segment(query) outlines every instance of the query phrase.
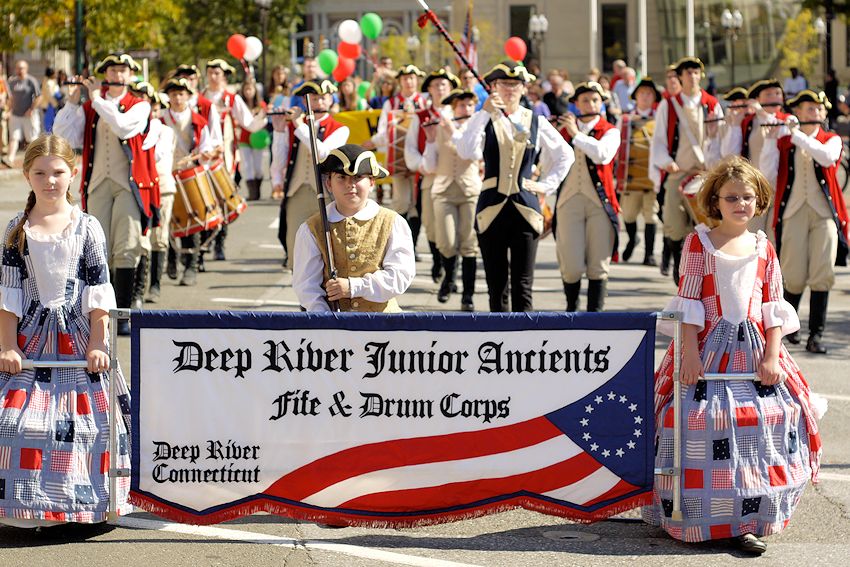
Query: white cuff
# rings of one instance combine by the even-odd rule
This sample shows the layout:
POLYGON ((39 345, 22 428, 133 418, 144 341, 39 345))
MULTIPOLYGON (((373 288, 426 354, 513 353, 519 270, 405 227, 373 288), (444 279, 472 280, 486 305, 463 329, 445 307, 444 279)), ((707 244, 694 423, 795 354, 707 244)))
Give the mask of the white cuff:
POLYGON ((0 310, 4 310, 14 314, 20 319, 22 318, 23 304, 23 293, 21 288, 17 288, 2 286, 0 286, 0 310))
POLYGON ((93 286, 88 286, 84 288, 82 298, 82 314, 88 314, 95 309, 101 309, 105 311, 116 308, 116 302, 114 290, 111 284, 106 283, 93 286))
MULTIPOLYGON (((675 296, 667 304, 664 311, 682 312, 682 323, 694 325, 698 327, 698 331, 702 331, 705 326, 705 308, 701 301, 684 298, 680 296, 675 296)), ((668 336, 674 336, 675 322, 667 320, 662 320, 657 325, 657 331, 668 336)))
POLYGON ((364 286, 364 278, 360 277, 348 277, 349 281, 350 295, 351 298, 362 297, 363 290, 364 286))
POLYGON ((763 322, 765 330, 774 327, 780 327, 782 336, 788 335, 800 329, 800 323, 798 315, 792 306, 785 299, 773 302, 767 302, 762 305, 762 312, 763 322))

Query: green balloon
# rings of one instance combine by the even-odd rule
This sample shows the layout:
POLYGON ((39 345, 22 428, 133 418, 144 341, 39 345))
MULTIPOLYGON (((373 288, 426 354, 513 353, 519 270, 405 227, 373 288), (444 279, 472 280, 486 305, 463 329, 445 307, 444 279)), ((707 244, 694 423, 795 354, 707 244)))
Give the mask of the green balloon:
POLYGON ((381 32, 383 24, 381 17, 378 14, 369 12, 363 15, 360 21, 361 30, 366 37, 373 40, 378 38, 381 32))
POLYGON ((328 75, 332 74, 338 63, 338 56, 336 52, 330 49, 325 49, 320 52, 317 59, 320 67, 324 73, 328 75))
POLYGON ((367 81, 363 81, 359 84, 357 92, 360 97, 365 97, 371 87, 371 83, 367 81))
POLYGON ((249 141, 251 148, 256 149, 264 149, 270 146, 271 142, 271 138, 269 133, 266 129, 262 129, 254 132, 250 135, 249 141))

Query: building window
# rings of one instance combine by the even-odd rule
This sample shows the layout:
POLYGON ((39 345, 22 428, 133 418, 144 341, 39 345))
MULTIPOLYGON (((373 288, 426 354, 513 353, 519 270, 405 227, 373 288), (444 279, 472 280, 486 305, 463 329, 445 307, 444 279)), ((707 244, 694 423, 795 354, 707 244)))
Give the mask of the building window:
POLYGON ((533 5, 512 5, 510 8, 510 24, 509 35, 519 37, 525 41, 527 45, 531 45, 529 37, 529 21, 532 13, 533 5))
POLYGON ((627 4, 603 4, 601 8, 601 33, 603 69, 611 72, 613 61, 620 59, 627 61, 627 4))

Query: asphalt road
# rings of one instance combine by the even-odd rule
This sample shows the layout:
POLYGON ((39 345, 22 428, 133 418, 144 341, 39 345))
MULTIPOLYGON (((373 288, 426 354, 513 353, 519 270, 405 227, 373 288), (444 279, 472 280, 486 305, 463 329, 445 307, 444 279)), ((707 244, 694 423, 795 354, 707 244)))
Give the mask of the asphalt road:
MULTIPOLYGON (((260 514, 205 528, 165 523, 146 513, 133 514, 109 530, 66 529, 37 533, 0 527, 0 566, 57 564, 146 566, 163 564, 200 566, 274 564, 291 566, 432 565, 530 566, 553 565, 721 565, 745 559, 723 544, 681 545, 661 531, 638 522, 635 512, 592 525, 581 525, 521 509, 449 524, 401 530, 352 528, 336 529, 260 514)), ((785 565, 803 562, 809 565, 843 565, 850 555, 850 374, 847 369, 850 325, 850 271, 841 268, 831 300, 827 339, 829 356, 808 355, 798 346, 790 349, 815 390, 829 398, 830 409, 821 424, 825 450, 821 483, 807 490, 788 529, 768 539, 768 552, 758 560, 760 565, 785 565)), ((280 268, 281 253, 276 237, 277 204, 267 200, 254 203, 232 228, 227 247, 228 261, 208 263, 197 287, 187 288, 165 279, 162 302, 151 307, 170 309, 253 310, 297 310, 289 275, 280 268)), ((628 264, 614 266, 606 310, 658 310, 675 291, 669 279, 662 278, 656 269, 628 264)), ((548 238, 540 244, 534 298, 536 309, 563 310, 564 300, 552 239, 548 238)), ((459 310, 458 295, 445 305, 436 302, 436 288, 427 273, 429 265, 422 262, 412 290, 403 297, 403 308, 416 311, 459 310)), ((3 225, 22 207, 28 190, 19 174, 0 172, 0 221, 3 225)), ((487 305, 481 270, 475 301, 480 309, 487 305)), ((129 360, 129 342, 121 338, 120 355, 126 367, 129 360)), ((804 296, 801 318, 807 321, 807 300, 804 296)), ((657 361, 666 345, 659 339, 657 361)), ((426 247, 420 246, 426 260, 426 247)))

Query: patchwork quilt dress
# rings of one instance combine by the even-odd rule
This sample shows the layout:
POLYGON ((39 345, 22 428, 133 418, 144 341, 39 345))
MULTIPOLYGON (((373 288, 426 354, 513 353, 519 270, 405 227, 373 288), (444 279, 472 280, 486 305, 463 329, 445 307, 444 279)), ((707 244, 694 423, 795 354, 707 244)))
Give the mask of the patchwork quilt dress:
MULTIPOLYGON (((65 522, 91 523, 105 521, 108 513, 109 425, 109 373, 87 373, 85 369, 52 369, 22 370, 17 376, 0 372, 0 524, 30 527, 65 522)), ((24 225, 27 241, 23 255, 16 246, 4 245, 0 286, 0 308, 18 316, 18 344, 27 359, 42 361, 85 360, 90 330, 89 312, 96 308, 107 310, 115 307, 115 294, 108 280, 105 238, 99 221, 74 207, 68 227, 59 235, 41 235, 24 225)), ((119 421, 119 468, 129 468, 128 434, 129 392, 119 372, 118 393, 123 419, 119 421)), ((129 478, 118 478, 118 513, 128 513, 129 478)), ((3 243, 19 220, 23 212, 10 222, 3 243)))
MULTIPOLYGON (((749 380, 703 381, 682 388, 682 521, 673 521, 673 481, 671 476, 656 475, 652 505, 643 509, 644 520, 667 531, 672 537, 689 543, 748 534, 763 536, 777 533, 786 526, 810 478, 816 479, 822 447, 807 382, 783 344, 779 362, 786 379, 773 387, 749 380)), ((709 229, 702 224, 685 240, 679 291, 665 309, 683 312, 683 322, 699 326, 699 352, 706 373, 756 373, 765 348, 765 329, 780 326, 783 337, 800 328, 795 310, 785 301, 777 254, 761 230, 756 237, 756 251, 748 257, 734 257, 715 250, 708 236, 709 229)), ((672 343, 656 374, 656 467, 673 467, 673 347, 672 343)), ((660 327, 660 331, 672 336, 671 328, 660 327)))

